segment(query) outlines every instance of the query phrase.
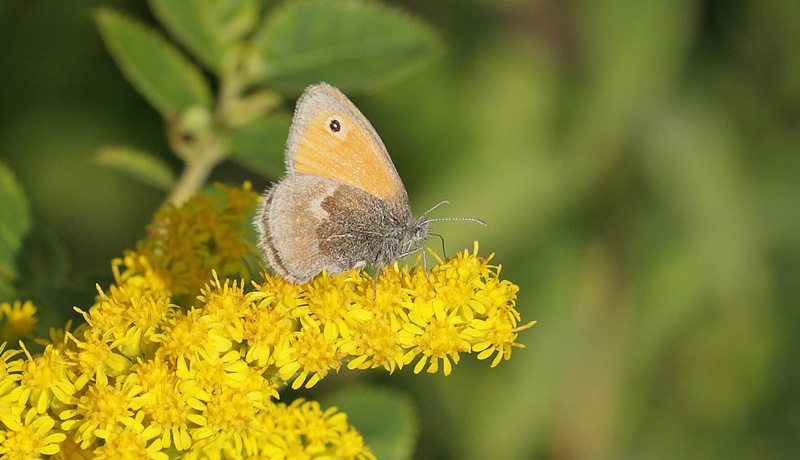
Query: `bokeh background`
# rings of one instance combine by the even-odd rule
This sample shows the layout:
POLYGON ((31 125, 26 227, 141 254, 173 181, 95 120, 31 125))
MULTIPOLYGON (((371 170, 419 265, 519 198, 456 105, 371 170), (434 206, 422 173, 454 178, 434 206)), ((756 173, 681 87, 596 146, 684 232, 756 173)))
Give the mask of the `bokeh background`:
MULTIPOLYGON (((506 277, 521 286, 517 307, 525 319, 539 322, 519 337, 527 347, 496 368, 466 355, 451 376, 344 372, 325 380, 313 397, 365 380, 400 389, 411 396, 421 417, 417 459, 525 459, 794 458, 800 447, 800 83, 800 3, 794 0, 745 1, 653 0, 540 1, 416 0, 393 3, 437 28, 447 45, 443 55, 407 78, 351 97, 380 132, 408 189, 417 214, 445 197, 452 202, 436 216, 475 216, 489 221, 489 228, 454 221, 437 224, 451 253, 480 242, 482 254, 494 253, 506 277)), ((104 47, 91 17, 95 7, 109 5, 156 25, 144 1, 3 0, 0 4, 0 159, 14 171, 32 203, 36 238, 23 264, 41 264, 39 276, 23 280, 25 291, 43 304, 43 326, 63 324, 74 305, 90 306, 96 287, 111 283, 110 260, 134 245, 165 194, 92 161, 100 145, 126 144, 158 153, 178 170, 181 163, 170 154, 161 118, 125 80, 104 47)), ((234 184, 249 180, 262 189, 270 180, 229 163, 216 169, 212 179, 234 184)))

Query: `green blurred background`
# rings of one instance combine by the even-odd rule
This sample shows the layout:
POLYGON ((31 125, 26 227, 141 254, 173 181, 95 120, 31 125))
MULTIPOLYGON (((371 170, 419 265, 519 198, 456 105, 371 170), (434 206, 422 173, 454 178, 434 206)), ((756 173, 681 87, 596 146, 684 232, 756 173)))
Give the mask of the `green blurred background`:
MULTIPOLYGON (((344 372, 324 380, 317 394, 368 379, 410 393, 421 417, 418 459, 527 459, 794 458, 800 447, 800 70, 800 1, 721 1, 676 0, 608 1, 416 1, 394 3, 437 28, 448 46, 442 56, 408 78, 352 97, 382 136, 409 191, 417 214, 446 197, 453 205, 437 210, 437 216, 475 216, 489 221, 489 228, 454 221, 437 224, 451 253, 480 241, 482 254, 496 253, 503 275, 520 286, 517 310, 539 324, 519 336, 527 346, 495 369, 466 355, 451 376, 344 372)), ((16 174, 31 202, 36 230, 23 264, 41 265, 38 278, 22 280, 24 292, 50 300, 42 319, 44 326, 63 324, 73 305, 90 306, 96 288, 112 282, 109 261, 136 243, 164 194, 92 162, 100 145, 126 144, 158 153, 178 170, 181 164, 170 154, 161 118, 123 77, 103 45, 91 16, 97 6, 108 5, 156 25, 144 1, 3 0, 0 4, 0 157, 16 174), (63 245, 59 258, 47 255, 63 245)), ((231 163, 215 169, 213 179, 235 184, 250 179, 259 190, 270 182, 231 163)))

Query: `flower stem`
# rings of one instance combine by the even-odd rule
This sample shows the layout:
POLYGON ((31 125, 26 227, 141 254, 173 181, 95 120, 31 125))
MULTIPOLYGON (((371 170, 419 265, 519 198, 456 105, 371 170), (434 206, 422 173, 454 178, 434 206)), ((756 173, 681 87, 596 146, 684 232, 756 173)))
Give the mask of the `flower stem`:
POLYGON ((201 130, 192 133, 193 144, 189 145, 184 144, 184 138, 179 134, 172 138, 173 149, 177 152, 184 151, 186 155, 179 155, 187 160, 185 168, 165 202, 178 206, 182 204, 205 184, 213 168, 227 157, 229 153, 221 140, 223 136, 218 130, 230 127, 225 114, 229 107, 241 98, 242 87, 240 78, 234 73, 230 73, 220 78, 220 89, 214 116, 216 123, 200 124, 201 130))
POLYGON ((214 167, 224 159, 224 154, 221 148, 209 145, 206 151, 191 161, 187 162, 184 170, 165 202, 178 206, 185 202, 193 194, 204 185, 214 167))

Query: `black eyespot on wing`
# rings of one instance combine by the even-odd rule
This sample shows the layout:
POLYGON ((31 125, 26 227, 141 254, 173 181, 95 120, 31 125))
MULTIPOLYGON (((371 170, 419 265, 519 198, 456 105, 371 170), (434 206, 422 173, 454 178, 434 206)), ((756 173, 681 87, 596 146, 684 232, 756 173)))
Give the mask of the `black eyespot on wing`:
POLYGON ((329 126, 330 130, 333 132, 339 132, 341 128, 340 122, 335 119, 330 121, 329 126))

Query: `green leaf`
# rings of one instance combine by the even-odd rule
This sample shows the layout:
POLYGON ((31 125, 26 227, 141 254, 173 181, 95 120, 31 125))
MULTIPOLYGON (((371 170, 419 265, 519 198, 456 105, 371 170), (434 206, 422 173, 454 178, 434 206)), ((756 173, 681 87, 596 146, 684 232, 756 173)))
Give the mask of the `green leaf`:
POLYGON ((166 26, 172 36, 198 57, 206 67, 221 74, 225 63, 226 54, 236 49, 233 42, 252 30, 259 19, 260 3, 254 0, 233 0, 219 1, 197 0, 149 0, 151 8, 160 21, 166 26))
POLYGON ((231 159, 253 171, 266 176, 275 177, 283 173, 284 167, 284 149, 286 140, 291 122, 291 117, 285 113, 281 113, 258 118, 248 123, 233 129, 228 133, 231 149, 231 159))
POLYGON ((167 164, 160 159, 147 152, 127 147, 105 147, 100 150, 94 159, 98 164, 111 167, 127 175, 133 176, 146 183, 168 192, 174 186, 176 178, 173 172, 167 164))
POLYGON ((11 172, 4 164, 0 163, 0 203, 2 203, 2 212, 0 212, 0 296, 10 296, 13 291, 12 283, 17 276, 16 257, 25 237, 30 230, 31 222, 29 203, 23 191, 11 172))
POLYGON ((388 390, 374 387, 362 387, 346 390, 325 400, 323 405, 327 407, 334 406, 348 415, 348 423, 352 424, 364 438, 366 443, 376 457, 382 460, 405 460, 411 458, 416 441, 418 431, 417 418, 411 399, 403 394, 388 390))
POLYGON ((174 116, 193 106, 210 106, 212 98, 208 83, 199 69, 195 66, 173 45, 156 32, 135 21, 109 9, 101 9, 95 17, 105 44, 126 77, 147 100, 152 105, 165 116, 174 116))
POLYGON ((202 60, 207 67, 216 70, 220 70, 223 52, 223 41, 215 29, 214 6, 213 2, 200 0, 149 0, 150 7, 158 18, 167 28, 174 38, 179 41, 202 60))
POLYGON ((256 57, 252 71, 255 79, 269 83, 287 92, 298 93, 309 84, 326 81, 348 91, 377 85, 406 73, 437 54, 442 45, 436 33, 428 26, 402 12, 379 3, 349 0, 336 2, 313 0, 289 2, 273 12, 255 38, 256 57))

